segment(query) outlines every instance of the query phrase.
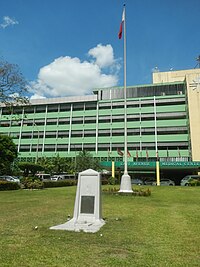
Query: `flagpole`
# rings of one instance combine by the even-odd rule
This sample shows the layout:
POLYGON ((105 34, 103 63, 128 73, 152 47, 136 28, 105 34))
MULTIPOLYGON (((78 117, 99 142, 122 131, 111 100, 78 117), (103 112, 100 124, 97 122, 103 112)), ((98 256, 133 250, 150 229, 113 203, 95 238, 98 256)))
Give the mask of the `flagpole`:
POLYGON ((127 144, 127 101, 126 74, 126 16, 125 3, 124 5, 122 19, 123 23, 124 37, 124 129, 125 127, 124 132, 124 173, 122 176, 121 181, 120 188, 119 192, 124 193, 131 193, 133 192, 131 184, 131 179, 129 175, 128 176, 127 156, 128 158, 127 151, 128 153, 127 144))
POLYGON ((124 125, 125 129, 124 134, 125 152, 124 159, 124 174, 126 175, 128 174, 127 159, 127 101, 126 78, 126 17, 125 4, 124 6, 124 125))

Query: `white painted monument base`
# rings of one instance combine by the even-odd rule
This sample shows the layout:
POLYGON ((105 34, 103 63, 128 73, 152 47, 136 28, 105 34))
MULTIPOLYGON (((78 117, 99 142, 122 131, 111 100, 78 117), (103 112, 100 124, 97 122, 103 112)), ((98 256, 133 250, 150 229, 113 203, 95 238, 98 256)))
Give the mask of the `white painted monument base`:
POLYGON ((133 192, 131 184, 131 179, 129 175, 127 174, 123 174, 123 175, 121 179, 120 190, 117 192, 122 193, 133 193, 133 192))
POLYGON ((72 219, 63 224, 51 227, 50 229, 57 230, 64 230, 80 232, 81 231, 94 233, 98 231, 105 223, 101 216, 101 209, 102 211, 101 202, 101 186, 100 173, 97 172, 91 169, 89 169, 80 173, 79 174, 77 187, 76 196, 74 210, 74 214, 72 219))
POLYGON ((74 218, 69 221, 63 224, 51 227, 50 229, 59 230, 65 230, 78 232, 82 231, 85 232, 94 233, 98 231, 105 223, 105 221, 103 219, 97 220, 93 222, 89 222, 85 221, 81 222, 75 221, 75 219, 74 218))

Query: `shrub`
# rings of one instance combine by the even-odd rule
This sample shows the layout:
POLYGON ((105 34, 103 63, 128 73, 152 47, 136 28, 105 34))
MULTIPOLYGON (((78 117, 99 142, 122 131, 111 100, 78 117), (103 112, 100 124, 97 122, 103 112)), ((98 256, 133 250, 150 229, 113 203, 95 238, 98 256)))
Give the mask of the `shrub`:
POLYGON ((16 190, 20 189, 20 185, 18 183, 5 181, 0 181, 0 191, 9 190, 16 190))
POLYGON ((116 178, 111 176, 111 177, 108 178, 108 184, 113 185, 115 185, 117 180, 116 179, 116 178))
POLYGON ((108 184, 108 180, 106 179, 102 179, 101 182, 102 185, 107 185, 108 184))
POLYGON ((46 188, 59 187, 72 186, 77 185, 77 180, 72 180, 68 179, 70 180, 62 180, 54 181, 48 180, 50 181, 46 181, 42 182, 44 183, 44 187, 46 188))
POLYGON ((134 188, 133 192, 133 195, 140 196, 150 196, 151 195, 151 191, 148 187, 148 189, 143 190, 145 189, 141 189, 135 190, 134 188))
POLYGON ((21 180, 22 186, 25 189, 43 189, 44 187, 44 183, 38 179, 29 177, 26 177, 21 180))
POLYGON ((118 190, 119 192, 119 188, 114 187, 110 187, 108 188, 104 188, 103 191, 104 192, 112 194, 128 195, 139 196, 149 196, 151 195, 151 191, 148 187, 148 189, 142 189, 142 188, 137 190, 135 189, 134 188, 132 193, 121 193, 123 192, 119 193, 118 190))
POLYGON ((200 180, 195 180, 197 179, 193 180, 188 184, 191 186, 200 186, 200 180))

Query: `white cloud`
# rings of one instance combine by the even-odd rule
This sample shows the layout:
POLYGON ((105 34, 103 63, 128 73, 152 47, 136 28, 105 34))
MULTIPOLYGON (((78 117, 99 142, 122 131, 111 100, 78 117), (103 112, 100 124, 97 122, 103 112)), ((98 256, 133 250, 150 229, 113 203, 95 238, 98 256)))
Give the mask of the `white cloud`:
POLYGON ((93 61, 81 61, 78 57, 73 58, 68 56, 58 58, 48 65, 40 69, 38 76, 38 80, 31 83, 32 90, 31 90, 34 95, 32 98, 36 98, 37 96, 44 97, 57 97, 62 96, 83 95, 90 94, 94 88, 108 87, 117 85, 118 79, 118 75, 119 65, 114 58, 113 50, 111 45, 102 46, 101 44, 96 47, 90 50, 88 54, 92 56, 97 60, 93 61), (110 68, 106 73, 101 70, 105 67, 110 68))
POLYGON ((36 94, 35 94, 31 96, 30 99, 30 100, 35 99, 45 99, 46 97, 36 94))
POLYGON ((19 22, 14 19, 9 17, 10 16, 4 16, 3 18, 3 22, 4 23, 0 24, 0 28, 4 28, 3 29, 11 25, 19 24, 19 22))
POLYGON ((96 64, 101 68, 112 66, 114 64, 115 64, 114 54, 112 46, 110 44, 103 46, 102 44, 98 44, 96 47, 89 50, 88 54, 93 57, 96 58, 95 64, 96 64))

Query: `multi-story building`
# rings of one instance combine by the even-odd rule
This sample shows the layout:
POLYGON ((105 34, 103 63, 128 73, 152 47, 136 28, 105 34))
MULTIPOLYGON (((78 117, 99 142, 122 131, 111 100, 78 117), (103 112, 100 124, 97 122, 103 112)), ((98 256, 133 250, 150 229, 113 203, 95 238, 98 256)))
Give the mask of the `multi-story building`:
MULTIPOLYGON (((98 157, 104 166, 110 167, 111 161, 116 161, 116 166, 123 168, 123 157, 119 154, 124 151, 124 87, 114 87, 94 90, 94 95, 32 100, 30 105, 24 106, 16 106, 13 110, 1 105, 0 116, 1 123, 0 128, 0 134, 5 134, 12 137, 17 146, 20 160, 35 161, 35 158, 60 156, 61 157, 74 157, 82 150, 90 151, 94 157, 98 157)), ((130 169, 148 167, 152 169, 151 163, 159 158, 160 162, 166 163, 174 168, 182 166, 182 170, 192 171, 200 166, 200 143, 199 139, 200 135, 200 69, 179 71, 161 72, 153 73, 153 83, 149 85, 127 86, 127 145, 129 154, 128 165, 130 169), (168 162, 173 162, 172 166, 168 162)))

